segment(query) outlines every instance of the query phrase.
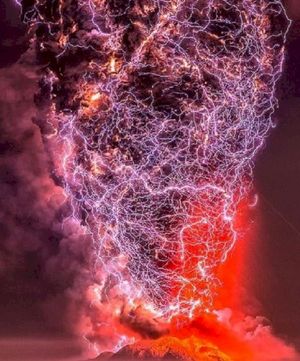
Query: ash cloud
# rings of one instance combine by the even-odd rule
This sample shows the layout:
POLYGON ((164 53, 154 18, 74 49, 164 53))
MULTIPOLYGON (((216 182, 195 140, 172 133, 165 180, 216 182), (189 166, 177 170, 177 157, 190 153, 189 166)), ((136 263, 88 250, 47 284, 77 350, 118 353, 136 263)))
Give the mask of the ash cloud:
POLYGON ((120 322, 131 329, 139 334, 142 338, 151 339, 157 339, 169 333, 167 326, 155 319, 150 317, 141 307, 137 308, 137 309, 126 312, 124 308, 120 316, 120 322))
POLYGON ((70 212, 70 208, 60 187, 56 186, 48 173, 48 162, 38 127, 31 122, 36 110, 32 100, 37 88, 36 70, 28 61, 31 54, 27 53, 20 62, 8 68, 2 69, 0 73, 0 89, 1 93, 0 108, 1 127, 0 188, 1 207, 0 212, 1 241, 0 262, 0 278, 2 284, 0 298, 2 326, 0 332, 3 336, 23 334, 70 334, 77 315, 74 304, 80 309, 81 299, 80 293, 86 281, 84 271, 88 257, 88 240, 78 232, 78 228, 66 220, 70 212))
MULTIPOLYGON (((81 235, 77 225, 69 221, 62 222, 71 213, 61 190, 49 176, 48 168, 48 160, 45 154, 38 127, 33 124, 31 119, 35 116, 35 108, 32 101, 33 95, 37 91, 36 84, 37 80, 30 65, 20 63, 10 68, 1 71, 1 146, 1 199, 3 205, 1 211, 1 229, 0 276, 3 284, 0 299, 5 327, 0 332, 20 333, 29 329, 32 333, 42 332, 54 334, 73 331, 81 312, 91 308, 88 302, 83 299, 86 287, 89 282, 86 267, 89 258, 88 241, 81 235)), ((271 329, 259 322, 250 321, 256 324, 254 333, 258 336, 251 341, 258 351, 257 361, 285 361, 297 356, 292 348, 279 339, 272 335, 271 329)), ((156 337, 165 333, 155 328, 153 334, 151 321, 135 315, 132 320, 125 313, 121 318, 122 323, 145 337, 156 337)))

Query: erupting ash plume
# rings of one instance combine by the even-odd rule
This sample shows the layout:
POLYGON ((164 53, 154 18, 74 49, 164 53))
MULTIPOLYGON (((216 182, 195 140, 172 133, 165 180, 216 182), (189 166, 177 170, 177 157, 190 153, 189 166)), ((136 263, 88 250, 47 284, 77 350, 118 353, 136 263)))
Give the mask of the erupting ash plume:
MULTIPOLYGON (((236 226, 240 205, 249 192, 254 158, 273 124, 271 118, 275 105, 275 85, 282 69, 284 40, 288 24, 283 8, 279 0, 31 0, 23 0, 22 17, 29 25, 41 70, 40 93, 35 100, 41 111, 39 123, 50 156, 53 177, 64 189, 72 205, 74 218, 93 239, 92 285, 87 296, 91 302, 107 319, 96 324, 97 312, 92 316, 96 333, 104 335, 114 326, 113 336, 107 349, 116 349, 131 342, 131 337, 122 335, 122 329, 140 312, 143 319, 147 313, 168 321, 178 316, 192 317, 214 311, 214 301, 219 283, 216 270, 226 259, 239 236, 236 226)), ((154 338, 165 331, 149 321, 146 329, 154 338)), ((133 330, 142 333, 138 325, 131 325, 133 330)))

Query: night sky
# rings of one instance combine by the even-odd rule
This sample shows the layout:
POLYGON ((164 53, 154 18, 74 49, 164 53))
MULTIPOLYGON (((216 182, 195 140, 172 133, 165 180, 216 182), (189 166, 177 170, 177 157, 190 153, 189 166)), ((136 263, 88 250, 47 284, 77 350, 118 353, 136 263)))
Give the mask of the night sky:
MULTIPOLYGON (((62 193, 48 176, 48 166, 38 127, 32 122, 35 112, 33 98, 37 88, 37 79, 28 55, 20 58, 28 46, 24 25, 20 23, 18 14, 19 10, 13 1, 3 0, 0 4, 0 166, 0 283, 0 361, 77 360, 82 342, 71 336, 71 326, 76 313, 70 314, 70 309, 80 309, 80 297, 74 296, 74 284, 82 281, 78 273, 85 263, 83 251, 72 246, 75 235, 62 233, 59 220, 69 211, 63 207, 62 193)), ((300 5, 298 0, 287 1, 289 15, 295 20, 288 38, 285 70, 279 85, 280 106, 275 116, 278 125, 270 135, 256 162, 254 184, 259 197, 259 202, 253 218, 258 230, 251 238, 248 273, 248 286, 262 314, 271 321, 275 334, 300 348, 300 314, 299 310, 300 296, 300 214, 299 209, 300 197, 300 5)))

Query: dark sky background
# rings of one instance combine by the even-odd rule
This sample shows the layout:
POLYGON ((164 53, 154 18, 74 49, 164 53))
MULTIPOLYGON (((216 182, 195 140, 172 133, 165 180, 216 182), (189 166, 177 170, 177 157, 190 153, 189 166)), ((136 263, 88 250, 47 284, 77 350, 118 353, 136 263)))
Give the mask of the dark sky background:
MULTIPOLYGON (((73 360, 79 353, 80 343, 71 337, 65 320, 72 322, 69 315, 70 294, 78 278, 76 271, 84 264, 82 252, 69 246, 72 242, 72 235, 66 235, 58 224, 65 211, 60 192, 47 175, 47 163, 38 128, 30 121, 34 115, 33 96, 36 89, 36 78, 25 58, 21 65, 14 65, 27 47, 26 29, 19 21, 18 8, 14 1, 0 0, 0 196, 0 283, 0 361, 17 360, 21 361, 50 360, 59 353, 61 360, 73 360), (68 264, 64 262, 68 253, 68 264)), ((292 342, 300 349, 300 210, 300 18, 300 2, 296 0, 286 1, 289 13, 295 20, 288 38, 286 65, 279 87, 280 103, 276 116, 278 124, 269 137, 256 162, 255 175, 255 186, 260 198, 256 211, 259 221, 259 230, 252 241, 249 263, 250 287, 256 300, 261 306, 262 314, 270 320, 276 334, 292 342)))
POLYGON ((300 281, 300 186, 300 1, 296 0, 286 1, 289 16, 295 20, 288 36, 287 52, 284 73, 280 82, 278 91, 280 99, 279 108, 276 114, 277 126, 271 133, 264 148, 258 157, 255 168, 255 186, 260 198, 257 210, 260 216, 259 232, 252 248, 252 267, 256 272, 254 291, 256 298, 261 302, 265 317, 271 320, 275 331, 280 335, 290 337, 300 348, 300 281))

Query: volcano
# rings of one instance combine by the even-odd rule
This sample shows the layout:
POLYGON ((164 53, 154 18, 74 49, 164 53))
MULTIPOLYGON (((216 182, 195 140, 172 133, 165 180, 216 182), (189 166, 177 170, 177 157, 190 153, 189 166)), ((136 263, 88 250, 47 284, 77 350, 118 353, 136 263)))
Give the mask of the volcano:
POLYGON ((231 358, 222 352, 214 345, 204 342, 193 336, 182 340, 171 336, 166 336, 156 340, 144 340, 136 344, 127 346, 123 348, 116 353, 105 353, 96 358, 95 361, 133 361, 137 360, 150 361, 228 361, 232 360, 231 358))

